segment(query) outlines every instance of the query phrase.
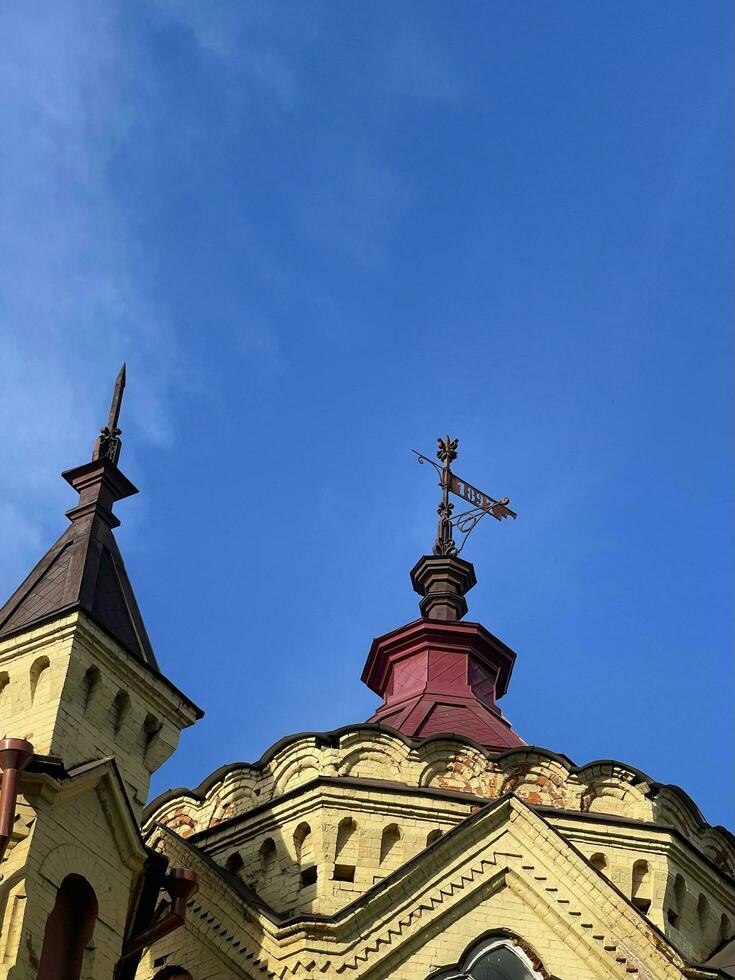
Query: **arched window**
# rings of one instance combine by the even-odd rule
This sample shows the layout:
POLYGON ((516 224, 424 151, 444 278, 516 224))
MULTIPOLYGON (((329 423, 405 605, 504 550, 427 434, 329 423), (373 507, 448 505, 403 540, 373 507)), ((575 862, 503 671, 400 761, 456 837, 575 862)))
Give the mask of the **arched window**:
POLYGON ((648 862, 644 860, 639 860, 634 863, 632 873, 632 884, 631 897, 633 904, 645 914, 650 910, 651 902, 651 877, 648 862))
POLYGON ((353 818, 347 817, 339 822, 335 851, 335 862, 333 879, 339 881, 354 882, 357 859, 357 825, 353 818))
POLYGON ((395 824, 390 824, 384 828, 381 838, 380 861, 381 866, 397 867, 400 862, 400 851, 401 833, 399 827, 395 824))
POLYGON ((181 966, 173 965, 165 967, 156 973, 152 980, 193 980, 192 975, 181 966))
POLYGON ((2 671, 0 674, 0 703, 9 698, 10 692, 8 689, 10 682, 10 677, 8 671, 2 671))
POLYGON ((607 860, 605 856, 602 852, 593 853, 589 859, 592 866, 597 870, 603 873, 607 867, 607 860))
POLYGON ((542 980, 544 974, 540 969, 540 963, 511 940, 503 938, 494 938, 477 944, 466 954, 457 966, 431 976, 430 980, 542 980))
POLYGON ((732 937, 732 926, 730 920, 727 915, 723 913, 721 916, 719 930, 719 938, 721 943, 722 943, 728 940, 732 937))
POLYGON ((70 874, 63 881, 58 890, 54 907, 47 920, 37 980, 79 980, 84 960, 85 951, 91 942, 98 911, 98 905, 94 890, 81 875, 70 874))
POLYGON ((443 834, 442 830, 437 828, 429 832, 426 839, 426 846, 429 846, 441 838, 443 834))

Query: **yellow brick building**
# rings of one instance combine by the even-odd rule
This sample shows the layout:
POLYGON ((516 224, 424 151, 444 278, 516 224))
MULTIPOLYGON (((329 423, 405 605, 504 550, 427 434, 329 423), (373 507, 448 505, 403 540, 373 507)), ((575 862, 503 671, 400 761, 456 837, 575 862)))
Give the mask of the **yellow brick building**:
POLYGON ((63 474, 80 496, 67 529, 0 611, 0 980, 263 980, 273 978, 396 980, 593 980, 671 980, 735 976, 735 839, 723 828, 708 826, 688 795, 618 761, 583 763, 524 743, 496 706, 510 679, 515 653, 480 625, 466 621, 466 592, 475 584, 473 567, 443 544, 441 519, 436 554, 421 558, 411 573, 422 617, 374 641, 362 679, 384 699, 372 720, 335 731, 289 735, 254 763, 222 766, 196 788, 169 791, 146 805, 151 774, 175 751, 180 732, 202 716, 198 706, 168 681, 156 662, 115 538, 113 504, 137 491, 118 468, 120 376, 111 414, 90 462, 63 474))

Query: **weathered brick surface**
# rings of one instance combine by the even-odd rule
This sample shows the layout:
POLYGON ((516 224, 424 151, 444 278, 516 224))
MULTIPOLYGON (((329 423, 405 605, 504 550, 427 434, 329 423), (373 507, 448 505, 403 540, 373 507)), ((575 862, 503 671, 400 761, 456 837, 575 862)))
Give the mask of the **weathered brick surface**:
POLYGON ((35 978, 47 919, 53 907, 59 886, 68 873, 82 875, 93 887, 100 907, 93 938, 85 955, 84 979, 110 978, 121 949, 131 893, 145 854, 135 820, 146 799, 151 774, 175 750, 180 730, 193 722, 192 708, 159 679, 92 624, 83 613, 75 613, 0 642, 0 733, 31 740, 37 754, 57 757, 70 775, 59 779, 30 771, 22 776, 14 833, 0 870, 0 979, 27 980, 35 978), (109 762, 74 776, 75 766, 113 756, 121 777, 109 762), (119 692, 124 690, 127 710, 115 718, 112 706, 119 692))
MULTIPOLYGON (((607 977, 681 978, 688 962, 699 963, 732 932, 735 921, 735 851, 727 835, 705 825, 685 796, 672 788, 651 786, 634 770, 613 762, 580 767, 540 749, 523 749, 494 756, 455 737, 415 743, 374 727, 357 726, 337 733, 288 739, 256 764, 231 767, 195 791, 164 798, 148 812, 145 830, 149 844, 200 875, 201 889, 190 904, 186 926, 146 951, 137 976, 150 980, 162 966, 177 964, 198 978, 327 977, 422 980, 434 970, 453 965, 489 929, 524 943, 547 974, 570 980, 607 977)), ((68 770, 91 760, 114 756, 123 782, 121 790, 110 762, 65 779, 30 773, 24 776, 15 827, 0 876, 0 980, 32 980, 58 886, 69 872, 84 875, 99 900, 99 915, 81 975, 87 980, 109 980, 122 946, 130 899, 145 853, 124 796, 139 815, 152 772, 175 750, 180 730, 193 721, 190 706, 83 617, 75 614, 0 644, 0 728, 32 740, 38 753, 59 756, 68 770)))
MULTIPOLYGON (((417 855, 402 853, 403 864, 372 890, 370 902, 345 904, 334 917, 318 924, 297 920, 289 922, 258 909, 209 868, 187 841, 162 829, 152 831, 152 840, 178 863, 193 865, 201 876, 201 891, 191 904, 186 929, 150 950, 140 974, 148 979, 162 963, 178 962, 196 976, 348 976, 421 980, 437 969, 457 963, 466 949, 491 928, 519 938, 532 949, 548 973, 574 980, 595 977, 681 977, 686 963, 636 908, 580 855, 582 845, 571 847, 560 831, 519 802, 507 797, 471 818, 439 802, 436 817, 450 814, 456 829, 417 855)), ((404 796, 386 787, 383 793, 331 788, 328 794, 318 787, 300 794, 300 817, 322 810, 322 833, 314 836, 318 867, 333 862, 340 815, 348 811, 363 833, 356 846, 357 862, 375 860, 374 840, 389 817, 410 827, 420 826, 404 796)), ((649 839, 640 827, 622 843, 613 827, 595 823, 596 838, 589 847, 607 846, 612 868, 625 865, 624 851, 636 857, 666 853, 662 836, 649 839), (613 861, 613 836, 619 852, 613 861)), ((290 903, 295 888, 287 861, 297 866, 296 854, 287 844, 297 814, 273 806, 272 819, 283 819, 283 864, 271 873, 284 878, 282 893, 290 903)), ((329 880, 310 900, 313 909, 322 911, 337 904, 329 880)), ((223 826, 214 834, 213 853, 219 862, 235 829, 223 826)), ((570 837, 593 825, 579 816, 565 831, 570 837)), ((735 897, 731 883, 719 883, 730 910, 735 897)), ((414 807, 415 812, 432 808, 425 799, 414 807)), ((338 899, 344 903, 355 896, 343 892, 338 899)), ((287 804, 295 812, 296 801, 287 804)))

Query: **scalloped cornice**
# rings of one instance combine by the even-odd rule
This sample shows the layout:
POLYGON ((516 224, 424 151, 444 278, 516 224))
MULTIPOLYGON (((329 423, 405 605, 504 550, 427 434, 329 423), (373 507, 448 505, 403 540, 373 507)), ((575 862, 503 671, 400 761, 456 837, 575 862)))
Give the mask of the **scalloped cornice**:
POLYGON ((656 783, 640 770, 613 760, 597 760, 578 767, 565 756, 531 745, 496 754, 460 736, 438 735, 415 741, 386 726, 365 724, 323 733, 301 733, 277 742, 256 763, 236 763, 219 768, 194 789, 172 789, 152 801, 144 812, 144 824, 161 823, 184 838, 245 814, 319 777, 347 777, 399 782, 412 787, 448 790, 492 800, 512 792, 528 804, 584 813, 597 813, 671 826, 680 831, 723 872, 735 878, 735 839, 725 828, 709 826, 690 797, 678 787, 656 783))

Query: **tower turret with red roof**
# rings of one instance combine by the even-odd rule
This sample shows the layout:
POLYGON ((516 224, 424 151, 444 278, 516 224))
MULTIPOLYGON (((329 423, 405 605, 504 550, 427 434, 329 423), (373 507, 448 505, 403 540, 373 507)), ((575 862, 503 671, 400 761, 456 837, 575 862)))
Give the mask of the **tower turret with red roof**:
POLYGON ((420 454, 418 460, 432 464, 439 471, 443 497, 438 507, 439 523, 433 554, 421 557, 410 572, 414 589, 420 596, 421 618, 374 640, 361 678, 368 687, 383 698, 383 703, 368 721, 386 724, 408 736, 420 738, 441 733, 453 733, 469 738, 489 749, 504 750, 525 745, 497 706, 497 700, 506 693, 516 653, 478 623, 461 621, 467 612, 466 593, 477 583, 473 565, 460 557, 452 533, 456 527, 466 536, 487 513, 499 520, 516 514, 507 507, 508 498, 497 501, 458 478, 450 469, 459 442, 448 437, 438 440, 441 467, 420 454), (450 492, 471 504, 470 510, 454 516, 450 492))

